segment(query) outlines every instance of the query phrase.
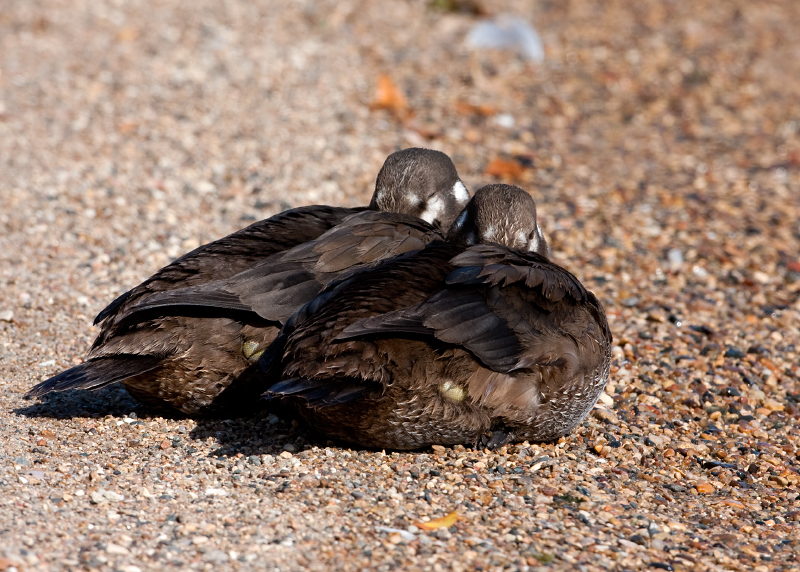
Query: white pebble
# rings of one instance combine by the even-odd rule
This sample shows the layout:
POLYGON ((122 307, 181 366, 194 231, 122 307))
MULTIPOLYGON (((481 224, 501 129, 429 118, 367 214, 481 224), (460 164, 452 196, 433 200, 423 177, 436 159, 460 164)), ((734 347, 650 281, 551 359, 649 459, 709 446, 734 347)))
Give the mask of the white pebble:
POLYGON ((510 129, 515 126, 515 120, 513 116, 509 114, 499 114, 494 118, 494 122, 498 125, 505 128, 510 129))
POLYGON ((202 181, 197 184, 196 188, 199 194, 210 194, 216 192, 216 186, 212 183, 208 181, 202 181))
POLYGON ((605 392, 604 392, 599 396, 599 401, 601 402, 608 407, 613 407, 614 403, 613 398, 605 392))
POLYGON ((116 555, 126 555, 130 553, 128 549, 123 546, 117 544, 111 543, 106 544, 106 553, 116 555))
POLYGON ((669 250, 667 257, 671 271, 676 272, 680 269, 684 262, 684 258, 682 253, 680 249, 677 248, 673 248, 669 250))
POLYGON ((410 542, 417 539, 416 535, 412 534, 412 533, 402 529, 384 526, 376 526, 376 531, 381 532, 392 533, 396 533, 400 535, 403 540, 410 542))
POLYGON ((530 61, 542 61, 545 55, 542 39, 535 28, 523 20, 514 16, 502 13, 493 20, 485 20, 477 23, 468 34, 466 41, 468 46, 474 48, 505 49, 513 49, 530 61))
POLYGON ((755 271, 753 274, 753 278, 759 283, 764 285, 769 284, 771 280, 770 276, 766 273, 762 271, 755 271))

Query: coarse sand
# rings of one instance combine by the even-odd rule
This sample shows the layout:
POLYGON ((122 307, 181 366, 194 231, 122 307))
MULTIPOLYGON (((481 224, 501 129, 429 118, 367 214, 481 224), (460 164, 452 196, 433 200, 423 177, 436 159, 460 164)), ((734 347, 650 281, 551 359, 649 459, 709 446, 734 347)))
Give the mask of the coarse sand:
POLYGON ((800 361, 800 3, 703 0, 519 1, 473 2, 312 0, 291 2, 4 0, 0 13, 0 570, 484 570, 796 570, 800 565, 800 361), (575 273, 604 303, 616 342, 610 383, 597 409, 572 434, 556 443, 519 443, 492 452, 453 446, 403 454, 340 448, 274 412, 247 419, 201 421, 156 417, 117 387, 23 400, 27 388, 81 360, 97 332, 90 321, 109 301, 185 251, 292 206, 321 203, 352 206, 367 203, 378 168, 390 151, 421 145, 449 153, 470 189, 504 179, 531 191, 556 261, 575 273), (512 52, 468 51, 463 39, 481 17, 513 13, 535 26, 545 42, 545 61, 531 64, 512 52))

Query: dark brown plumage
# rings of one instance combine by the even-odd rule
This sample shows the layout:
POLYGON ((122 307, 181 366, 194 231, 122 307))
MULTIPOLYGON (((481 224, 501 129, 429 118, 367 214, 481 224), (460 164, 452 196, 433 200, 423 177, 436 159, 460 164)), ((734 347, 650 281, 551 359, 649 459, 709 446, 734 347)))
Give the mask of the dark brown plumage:
POLYGON ((473 444, 493 432, 491 444, 498 445, 509 440, 551 440, 567 433, 588 414, 606 384, 609 368, 611 336, 601 304, 573 275, 541 255, 547 248, 538 229, 534 202, 522 189, 496 184, 479 190, 452 228, 447 243, 435 243, 418 252, 408 253, 336 281, 289 320, 279 336, 261 358, 268 375, 279 373, 283 380, 271 387, 266 395, 291 400, 310 424, 328 437, 367 447, 413 449, 435 444, 473 444))
POLYGON ((372 264, 404 252, 421 249, 434 240, 444 240, 443 234, 425 221, 405 214, 365 211, 346 218, 343 222, 316 239, 265 259, 226 280, 219 280, 192 287, 175 289, 152 294, 132 305, 116 316, 117 326, 123 330, 130 324, 140 323, 151 313, 173 312, 180 308, 189 311, 242 313, 249 317, 256 315, 270 322, 282 324, 304 304, 321 292, 324 286, 342 273, 360 266, 372 264))
POLYGON ((103 327, 91 349, 86 362, 49 379, 30 390, 29 397, 69 389, 94 389, 120 380, 134 397, 151 406, 191 415, 234 415, 248 413, 256 399, 245 399, 260 353, 274 338, 282 322, 319 291, 332 278, 354 264, 370 262, 421 246, 440 236, 436 229, 449 225, 469 197, 449 157, 440 152, 410 148, 390 155, 378 176, 370 208, 395 212, 327 207, 304 207, 276 215, 183 256, 116 300, 97 316, 103 327))

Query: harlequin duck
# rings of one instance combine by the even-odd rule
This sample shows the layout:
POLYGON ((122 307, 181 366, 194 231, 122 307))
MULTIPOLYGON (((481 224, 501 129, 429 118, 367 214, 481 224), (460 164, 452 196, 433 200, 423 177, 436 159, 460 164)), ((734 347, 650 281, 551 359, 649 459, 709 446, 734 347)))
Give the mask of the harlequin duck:
POLYGON ((571 273, 547 259, 547 247, 537 223, 535 201, 523 190, 506 184, 480 188, 450 229, 446 243, 436 243, 355 272, 335 282, 293 316, 261 358, 267 376, 282 377, 265 395, 292 402, 311 426, 329 438, 364 447, 404 449, 441 445, 487 443, 495 447, 512 440, 553 440, 570 432, 589 412, 603 390, 609 374, 611 336, 601 303, 571 273))
POLYGON ((319 291, 326 282, 354 264, 373 261, 422 246, 441 236, 437 229, 447 228, 470 197, 448 155, 437 151, 413 148, 391 154, 377 176, 375 192, 367 210, 320 206, 289 210, 190 252, 112 302, 95 320, 103 324, 85 362, 32 387, 27 396, 33 397, 69 389, 95 389, 120 380, 138 400, 169 412, 200 416, 237 415, 248 413, 256 401, 242 398, 255 362, 277 333, 282 322, 319 291), (253 307, 237 301, 236 307, 215 303, 214 294, 227 278, 233 292, 220 292, 231 299, 238 291, 253 307), (270 299, 271 288, 284 294, 281 306, 270 299), (297 288, 290 287, 305 280, 315 284, 297 288), (186 294, 197 297, 186 304, 186 294), (257 287, 255 299, 247 295, 257 287))

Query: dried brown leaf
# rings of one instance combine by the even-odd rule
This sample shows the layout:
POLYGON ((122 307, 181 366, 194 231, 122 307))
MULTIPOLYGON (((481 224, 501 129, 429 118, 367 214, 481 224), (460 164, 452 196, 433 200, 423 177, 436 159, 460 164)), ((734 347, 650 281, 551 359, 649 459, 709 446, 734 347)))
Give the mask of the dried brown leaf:
POLYGON ((495 158, 488 164, 485 172, 486 175, 499 177, 508 180, 515 180, 520 178, 525 171, 525 167, 520 163, 514 160, 506 160, 499 158, 495 158))
POLYGON ((455 104, 455 108, 456 112, 462 115, 476 115, 491 116, 497 114, 497 108, 488 104, 473 104, 462 101, 457 101, 455 104))
POLYGON ((423 530, 433 530, 441 528, 448 528, 454 524, 457 520, 461 518, 459 514, 455 511, 454 511, 444 517, 426 522, 415 522, 414 525, 423 530))
POLYGON ((378 77, 376 97, 371 105, 371 109, 385 109, 390 111, 399 118, 405 118, 409 112, 407 100, 397 85, 393 82, 389 76, 383 74, 378 77))

